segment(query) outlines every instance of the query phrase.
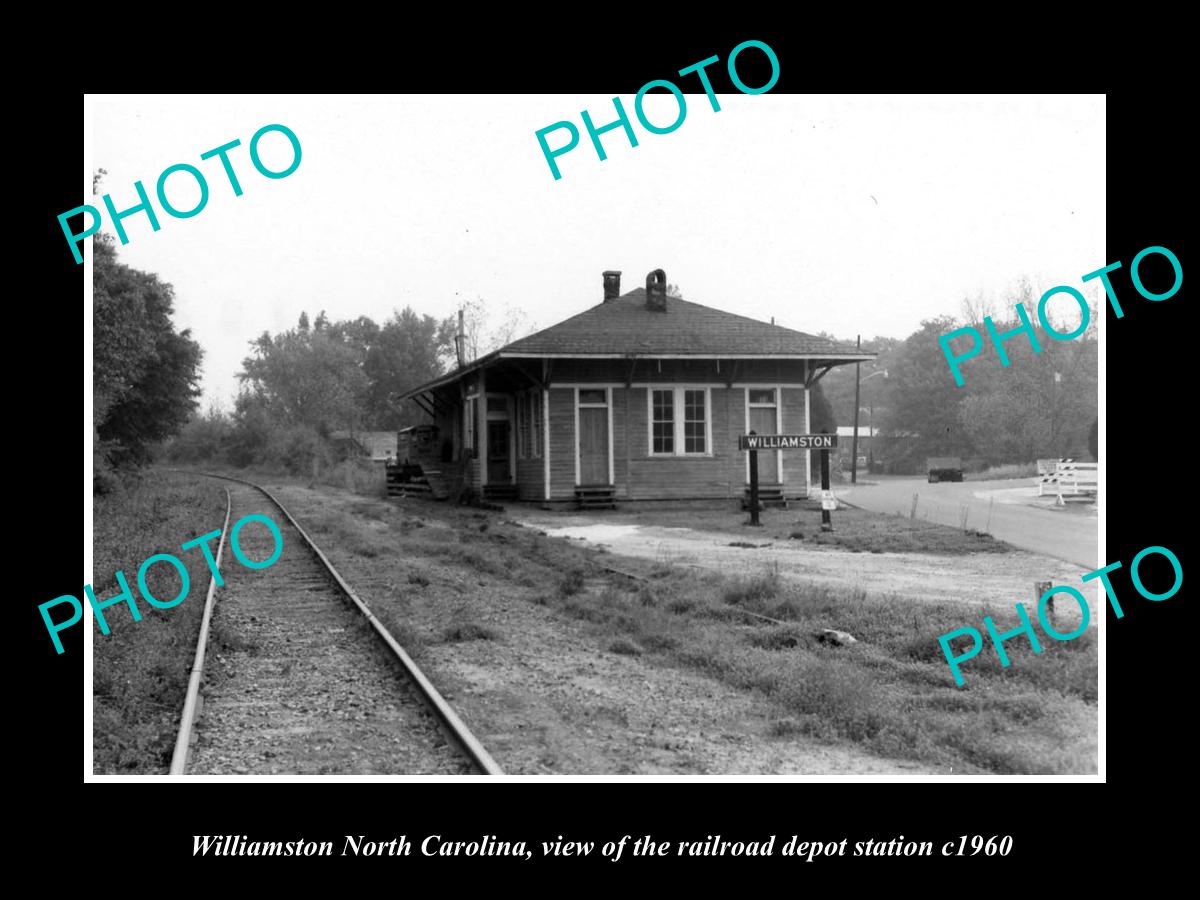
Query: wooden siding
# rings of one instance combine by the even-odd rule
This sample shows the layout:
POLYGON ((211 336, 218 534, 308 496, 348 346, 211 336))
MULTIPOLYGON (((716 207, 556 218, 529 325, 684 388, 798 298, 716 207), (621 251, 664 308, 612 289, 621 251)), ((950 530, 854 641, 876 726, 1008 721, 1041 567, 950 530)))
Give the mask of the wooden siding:
MULTIPOLYGON (((804 361, 792 360, 722 360, 719 364, 714 360, 638 360, 632 364, 632 383, 697 383, 728 384, 732 376, 733 383, 777 384, 781 383, 802 384, 804 379, 804 361)), ((560 360, 554 360, 551 383, 608 383, 625 385, 630 379, 631 362, 622 360, 560 360)))
POLYGON ((521 500, 536 501, 544 500, 544 465, 543 460, 539 458, 518 458, 517 463, 516 483, 518 490, 518 495, 521 500))
MULTIPOLYGON (((793 389, 783 388, 782 393, 782 432, 788 434, 800 434, 805 432, 805 394, 803 389, 793 389)), ((783 451, 785 496, 792 498, 804 497, 806 493, 805 466, 809 451, 783 451)), ((818 454, 812 454, 815 459, 818 454)))
POLYGON ((622 401, 614 409, 614 432, 629 435, 627 474, 623 470, 617 482, 618 496, 633 500, 655 499, 726 498, 740 496, 745 482, 744 455, 737 448, 737 438, 744 426, 744 389, 711 389, 711 456, 649 457, 647 388, 634 388, 627 392, 630 400, 627 430, 625 426, 625 407, 622 401))
MULTIPOLYGON (((613 388, 611 392, 612 416, 612 445, 613 457, 612 462, 613 480, 617 498, 626 498, 628 494, 628 468, 631 457, 635 452, 629 422, 633 409, 641 405, 643 423, 645 418, 645 391, 637 389, 613 388)), ((645 441, 643 436, 642 445, 645 441)))
MULTIPOLYGON (((804 363, 797 361, 738 361, 736 371, 730 361, 722 362, 720 374, 713 360, 662 360, 638 361, 632 373, 633 388, 624 387, 630 375, 630 362, 615 360, 554 361, 549 401, 550 491, 551 500, 573 500, 576 474, 575 415, 575 384, 611 387, 612 470, 617 499, 629 500, 684 499, 724 499, 741 497, 746 484, 746 455, 737 449, 737 437, 745 431, 746 384, 768 388, 804 382, 804 363), (647 385, 704 385, 710 390, 710 455, 659 457, 649 456, 647 385), (731 376, 739 388, 725 388, 731 376)), ((545 460, 539 457, 516 460, 516 482, 521 500, 540 501, 545 497, 545 460)), ((804 432, 804 389, 783 387, 780 394, 783 433, 804 432)), ((783 452, 783 474, 788 497, 803 497, 805 490, 805 452, 783 452)), ((464 487, 480 489, 481 460, 464 460, 464 487)), ((456 434, 451 418, 439 415, 437 422, 444 438, 456 434)))
POLYGON ((550 410, 549 425, 550 443, 551 499, 574 498, 575 478, 575 436, 574 413, 575 392, 573 388, 552 388, 550 392, 550 410))

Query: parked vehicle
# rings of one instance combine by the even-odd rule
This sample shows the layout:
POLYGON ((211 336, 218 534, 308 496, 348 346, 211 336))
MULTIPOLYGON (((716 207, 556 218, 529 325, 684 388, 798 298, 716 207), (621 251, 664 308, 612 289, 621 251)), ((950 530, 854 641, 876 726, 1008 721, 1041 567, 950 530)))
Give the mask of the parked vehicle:
POLYGON ((936 483, 940 481, 963 481, 963 466, 961 458, 955 457, 933 457, 927 459, 927 477, 929 483, 936 483))

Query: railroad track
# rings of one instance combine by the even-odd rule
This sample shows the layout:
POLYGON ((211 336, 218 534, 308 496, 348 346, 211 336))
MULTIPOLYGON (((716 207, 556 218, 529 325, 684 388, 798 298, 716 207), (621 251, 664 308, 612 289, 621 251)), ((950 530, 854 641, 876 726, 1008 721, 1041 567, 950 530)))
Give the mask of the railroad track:
MULTIPOLYGON (((271 517, 283 533, 283 553, 271 568, 256 571, 238 565, 221 568, 224 587, 210 584, 170 774, 504 774, 403 648, 352 589, 282 504, 266 488, 226 476, 193 473, 229 481, 227 514, 217 558, 219 568, 231 521, 255 512, 271 517)), ((275 548, 272 536, 259 525, 241 530, 238 545, 251 560, 267 559, 275 548)))

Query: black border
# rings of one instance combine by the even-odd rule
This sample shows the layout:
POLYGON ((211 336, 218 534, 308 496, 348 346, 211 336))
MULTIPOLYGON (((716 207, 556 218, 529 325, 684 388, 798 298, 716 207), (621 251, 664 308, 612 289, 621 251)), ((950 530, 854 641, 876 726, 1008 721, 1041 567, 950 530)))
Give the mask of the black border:
MULTIPOLYGON (((191 856, 191 834, 238 834, 267 839, 329 839, 350 833, 379 837, 438 833, 470 840, 484 833, 536 841, 556 836, 599 841, 631 832, 675 840, 718 833, 729 839, 798 834, 828 839, 905 836, 940 841, 966 834, 1013 834, 1016 849, 1010 858, 971 861, 1004 874, 1090 859, 1113 827, 1095 786, 926 784, 473 785, 276 786, 206 785, 204 791, 164 796, 153 786, 81 786, 81 629, 68 634, 63 658, 49 647, 35 603, 78 590, 77 531, 66 526, 82 489, 78 450, 58 436, 79 426, 77 368, 69 360, 73 342, 52 340, 77 309, 82 271, 65 252, 55 216, 78 203, 81 93, 66 89, 29 99, 27 117, 40 128, 32 175, 23 178, 19 243, 39 261, 26 302, 14 304, 12 335, 43 357, 21 360, 9 414, 40 477, 26 500, 20 530, 22 640, 29 654, 18 675, 20 750, 42 795, 20 811, 29 830, 62 829, 68 816, 84 834, 145 836, 157 860, 222 873, 267 865, 271 874, 403 873, 414 863, 435 874, 435 861, 381 859, 352 866, 317 860, 196 859, 191 856)), ((1160 304, 1138 299, 1127 281, 1128 263, 1143 246, 1169 246, 1187 269, 1182 219, 1188 145, 1171 134, 1181 110, 1170 90, 1127 90, 1108 94, 1108 179, 1108 257, 1082 261, 1070 278, 1119 259, 1127 268, 1114 277, 1127 314, 1119 321, 1108 312, 1108 561, 1129 559, 1147 544, 1167 545, 1188 566, 1176 509, 1188 487, 1174 462, 1188 450, 1189 404, 1183 292, 1160 304)), ((987 53, 899 46, 872 58, 885 39, 863 42, 809 28, 724 28, 725 36, 624 29, 615 21, 571 37, 471 47, 459 34, 408 38, 394 52, 350 65, 338 90, 369 85, 409 92, 444 90, 632 94, 640 85, 753 37, 771 44, 782 63, 776 93, 843 90, 984 91, 1017 87, 994 83, 1024 63, 1007 57, 988 68, 987 53)), ((1187 719, 1184 592, 1161 604, 1140 600, 1121 571, 1113 578, 1127 615, 1108 614, 1108 782, 1123 793, 1187 767, 1171 740, 1187 719)), ((593 859, 538 862, 538 872, 645 873, 662 870, 704 878, 752 864, 810 879, 819 872, 890 875, 898 864, 945 877, 947 861, 831 859, 811 865, 784 859, 633 860, 617 866, 593 859)), ((1028 89, 1100 91, 1108 73, 1090 79, 1068 55, 1061 78, 1028 89)), ((515 862, 458 859, 452 869, 512 879, 524 871, 515 862)), ((275 86, 296 90, 333 90, 328 71, 305 65, 292 80, 275 86)), ((189 71, 161 90, 213 90, 210 72, 189 71)), ((1154 840, 1152 822, 1121 828, 1123 841, 1154 840)), ((243 84, 226 74, 225 91, 262 90, 266 83, 243 84)), ((579 105, 565 96, 564 116, 579 105)))

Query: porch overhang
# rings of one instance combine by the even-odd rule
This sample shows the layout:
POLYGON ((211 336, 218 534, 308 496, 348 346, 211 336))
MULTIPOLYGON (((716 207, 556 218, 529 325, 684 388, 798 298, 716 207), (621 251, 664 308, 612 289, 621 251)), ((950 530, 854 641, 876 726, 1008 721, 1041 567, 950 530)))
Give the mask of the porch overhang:
MULTIPOLYGON (((875 360, 875 353, 829 354, 725 354, 702 353, 692 354, 670 353, 583 353, 577 352, 555 353, 532 353, 512 352, 501 349, 394 398, 396 402, 428 394, 456 383, 472 373, 505 360, 552 360, 561 359, 584 360, 684 360, 745 361, 807 361, 810 375, 810 386, 829 370, 837 365, 875 360)), ((533 379, 525 369, 520 370, 533 379)))

